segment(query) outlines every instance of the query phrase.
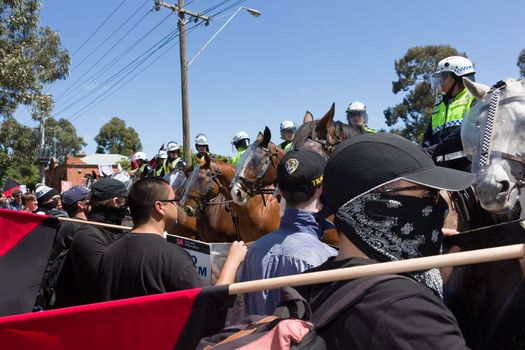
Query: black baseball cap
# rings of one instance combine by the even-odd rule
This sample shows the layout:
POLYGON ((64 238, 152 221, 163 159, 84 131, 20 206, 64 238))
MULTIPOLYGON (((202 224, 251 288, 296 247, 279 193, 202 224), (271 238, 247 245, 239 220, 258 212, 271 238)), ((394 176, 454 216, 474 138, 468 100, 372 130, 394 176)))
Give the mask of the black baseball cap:
POLYGON ((472 185, 475 180, 475 174, 460 171, 435 165, 431 157, 416 144, 400 136, 387 133, 367 133, 355 136, 339 144, 330 157, 325 168, 323 189, 324 215, 335 214, 340 207, 363 194, 395 181, 404 180, 439 190, 454 191, 464 190, 472 185))
POLYGON ((92 186, 91 191, 91 196, 99 200, 104 200, 111 199, 117 197, 128 197, 128 191, 125 185, 121 181, 111 178, 104 178, 99 180, 92 186))
POLYGON ((292 150, 285 154, 285 155, 280 162, 277 169, 277 183, 280 190, 291 192, 305 192, 315 188, 321 186, 323 182, 323 173, 326 161, 321 155, 315 152, 307 150, 292 150))

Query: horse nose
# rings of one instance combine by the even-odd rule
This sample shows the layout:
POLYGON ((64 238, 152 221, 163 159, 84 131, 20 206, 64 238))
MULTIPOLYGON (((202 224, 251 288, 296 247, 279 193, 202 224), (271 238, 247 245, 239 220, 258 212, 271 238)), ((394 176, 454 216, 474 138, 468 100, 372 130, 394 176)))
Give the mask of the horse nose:
POLYGON ((195 209, 189 206, 185 206, 184 209, 185 213, 189 216, 193 217, 195 214, 195 209))

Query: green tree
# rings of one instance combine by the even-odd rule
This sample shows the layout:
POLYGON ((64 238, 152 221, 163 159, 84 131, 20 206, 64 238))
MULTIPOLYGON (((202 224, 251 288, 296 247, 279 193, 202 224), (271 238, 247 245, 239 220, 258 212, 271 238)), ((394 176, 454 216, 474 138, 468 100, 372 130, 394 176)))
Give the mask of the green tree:
POLYGON ((35 164, 37 144, 38 144, 38 132, 34 129, 22 125, 13 118, 7 118, 0 126, 0 180, 8 176, 22 183, 33 183, 38 176, 38 170, 35 164))
POLYGON ((430 45, 410 48, 404 56, 400 59, 395 61, 395 69, 399 80, 392 82, 392 90, 394 94, 403 93, 404 95, 402 102, 392 107, 389 107, 383 112, 388 126, 392 128, 390 131, 401 135, 415 142, 421 143, 425 131, 430 119, 432 110, 435 103, 435 96, 430 86, 430 79, 432 74, 435 70, 438 62, 444 58, 455 55, 461 55, 466 57, 465 53, 460 53, 456 49, 446 45, 430 45))
POLYGON ((70 59, 67 51, 62 48, 59 35, 48 27, 40 27, 39 18, 40 0, 9 0, 0 2, 0 114, 5 118, 10 117, 20 104, 29 106, 32 112, 33 118, 37 119, 49 114, 53 105, 52 97, 42 93, 44 85, 63 78, 67 75, 70 59))
POLYGON ((97 145, 96 153, 103 153, 120 154, 128 156, 130 155, 130 151, 136 152, 141 150, 142 146, 138 133, 131 127, 127 127, 125 121, 117 117, 113 117, 110 121, 102 126, 98 134, 95 138, 97 145))
POLYGON ((517 63, 517 65, 520 71, 520 76, 525 78, 525 49, 522 49, 522 50, 519 55, 517 63))
POLYGON ((46 119, 45 124, 45 145, 51 150, 54 157, 61 163, 64 161, 67 155, 73 155, 78 154, 81 149, 87 145, 84 141, 83 138, 78 136, 76 129, 68 120, 61 118, 58 121, 51 117, 46 119))

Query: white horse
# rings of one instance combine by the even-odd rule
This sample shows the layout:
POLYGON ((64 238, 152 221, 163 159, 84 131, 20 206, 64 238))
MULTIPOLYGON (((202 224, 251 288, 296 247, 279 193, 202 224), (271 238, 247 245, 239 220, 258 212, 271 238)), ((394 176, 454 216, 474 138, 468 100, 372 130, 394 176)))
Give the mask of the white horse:
POLYGON ((494 213, 509 212, 519 199, 522 208, 521 219, 525 213, 525 192, 520 189, 524 187, 525 167, 525 80, 509 80, 497 84, 492 88, 485 85, 464 79, 465 86, 478 101, 464 119, 461 134, 463 145, 466 153, 472 157, 472 171, 478 175, 475 187, 476 194, 483 208, 494 213))

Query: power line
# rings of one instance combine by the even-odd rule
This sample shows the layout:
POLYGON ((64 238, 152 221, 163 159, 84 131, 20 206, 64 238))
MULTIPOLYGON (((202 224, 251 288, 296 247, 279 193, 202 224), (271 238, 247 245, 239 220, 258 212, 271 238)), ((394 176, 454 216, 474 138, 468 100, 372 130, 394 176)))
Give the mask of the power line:
MULTIPOLYGON (((108 70, 113 67, 115 63, 119 61, 130 51, 135 47, 150 34, 168 18, 171 14, 165 17, 165 18, 149 31, 139 39, 135 43, 105 66, 103 67, 88 79, 87 81, 95 80, 108 70)), ((93 90, 86 95, 76 100, 65 107, 64 107, 55 113, 60 113, 93 94, 97 90, 93 90)), ((62 103, 67 103, 83 92, 79 89, 77 92, 65 101, 62 103)), ((120 70, 112 76, 109 80, 121 73, 128 66, 126 66, 120 70)), ((157 45, 158 43, 154 45, 144 53, 139 56, 139 58, 157 45)), ((176 30, 168 34, 165 38, 177 31, 176 30)), ((106 80, 102 85, 108 81, 106 80)))
MULTIPOLYGON (((167 53, 171 51, 178 43, 178 41, 171 45, 165 50, 160 55, 138 72, 120 86, 114 90, 108 95, 99 101, 96 100, 104 96, 102 95, 98 96, 97 98, 89 103, 71 116, 69 120, 73 121, 79 118, 89 111, 96 107, 101 103, 107 99, 129 83, 133 80, 167 53), (95 105, 92 104, 98 102, 95 105)), ((133 68, 129 73, 108 89, 104 93, 108 92, 115 86, 120 82, 127 77, 157 51, 170 42, 168 41, 163 45, 149 55, 133 68)), ((203 22, 200 22, 191 27, 187 31, 188 35, 197 27, 203 24, 203 22)))
POLYGON ((82 64, 84 62, 110 39, 124 26, 146 5, 151 1, 147 0, 136 10, 115 30, 104 40, 94 49, 72 69, 72 71, 79 68, 82 64))
POLYGON ((127 0, 123 0, 110 14, 94 31, 81 45, 72 55, 73 56, 83 47, 102 27, 116 12, 124 3, 127 0))
POLYGON ((78 82, 82 80, 82 78, 86 76, 94 67, 112 51, 117 47, 119 43, 137 27, 145 18, 152 11, 150 10, 144 14, 123 36, 119 38, 116 45, 114 45, 110 48, 103 54, 101 58, 100 58, 83 73, 68 89, 57 97, 57 100, 67 95, 72 91, 73 91, 78 82))

